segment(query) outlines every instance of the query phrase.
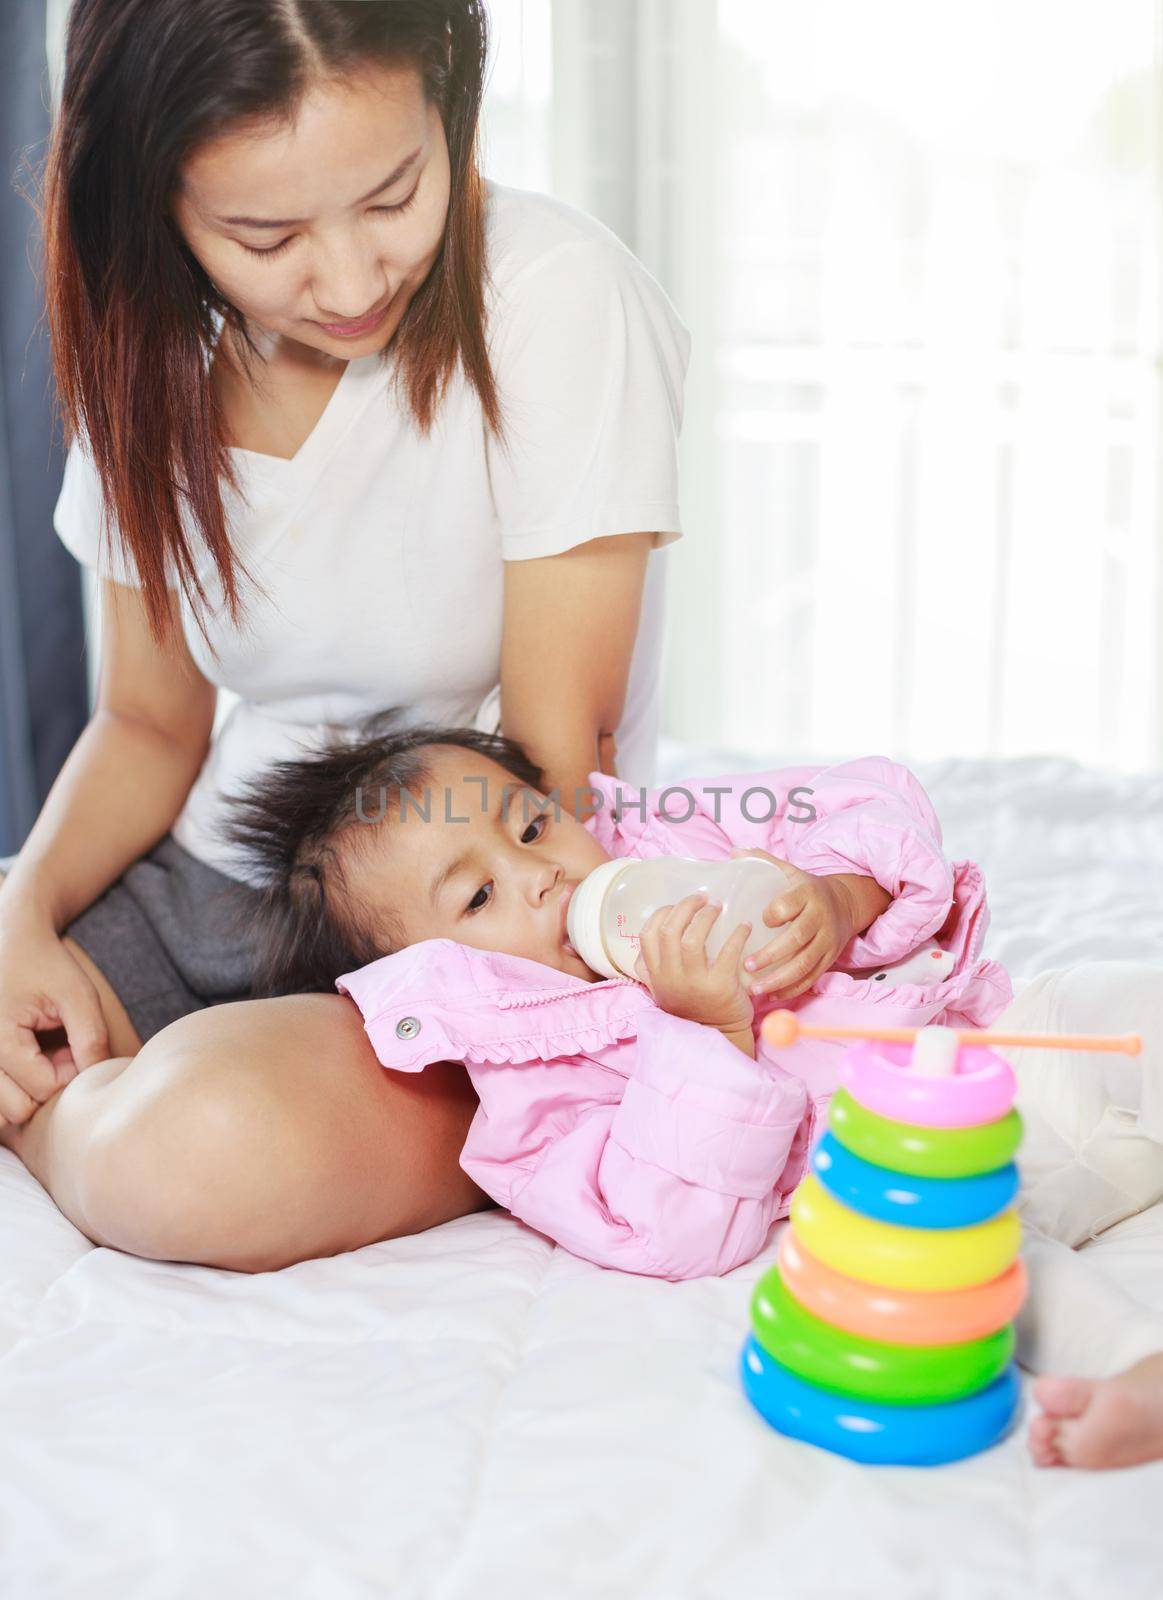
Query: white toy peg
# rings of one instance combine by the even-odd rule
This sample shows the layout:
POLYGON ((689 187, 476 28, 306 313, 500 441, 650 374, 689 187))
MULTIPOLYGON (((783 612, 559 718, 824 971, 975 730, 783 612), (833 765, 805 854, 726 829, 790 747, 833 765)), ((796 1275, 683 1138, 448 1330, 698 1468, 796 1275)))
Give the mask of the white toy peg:
POLYGON ((937 1024, 923 1027, 917 1031, 910 1065, 913 1072, 925 1077, 949 1077, 955 1073, 959 1043, 957 1031, 937 1024))

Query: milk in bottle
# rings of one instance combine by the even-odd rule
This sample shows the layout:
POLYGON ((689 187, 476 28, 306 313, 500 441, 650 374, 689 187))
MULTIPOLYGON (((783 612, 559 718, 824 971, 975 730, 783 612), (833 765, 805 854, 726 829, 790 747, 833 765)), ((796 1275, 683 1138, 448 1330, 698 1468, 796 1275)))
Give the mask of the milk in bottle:
POLYGON ((634 976, 642 927, 659 906, 673 905, 690 894, 702 892, 723 905, 708 934, 705 947, 709 961, 716 958, 723 944, 743 920, 751 923, 751 932, 740 954, 740 961, 764 947, 776 934, 762 919, 765 908, 789 884, 786 875, 774 863, 755 857, 737 857, 710 862, 679 856, 662 856, 644 860, 611 860, 594 869, 577 886, 567 906, 567 933, 574 950, 591 969, 607 977, 634 976))

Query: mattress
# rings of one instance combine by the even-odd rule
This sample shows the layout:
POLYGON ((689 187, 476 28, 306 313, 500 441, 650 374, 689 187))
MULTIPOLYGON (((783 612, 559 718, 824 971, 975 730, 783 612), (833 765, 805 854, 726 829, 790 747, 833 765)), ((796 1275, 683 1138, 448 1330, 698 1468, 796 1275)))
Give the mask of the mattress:
MULTIPOLYGON (((622 1596, 653 1600, 740 1596, 837 1597, 1157 1597, 1163 1587, 1163 1463, 1106 1475, 1035 1470, 1021 1434, 970 1462, 924 1471, 864 1468, 777 1436, 744 1402, 736 1373, 750 1290, 777 1248, 724 1279, 671 1284, 595 1269, 500 1213, 465 1219, 422 1235, 258 1276, 143 1260, 88 1244, 8 1151, 0 1149, 0 1594, 7 1600, 184 1600, 195 1595, 476 1600, 622 1596)), ((1163 775, 1107 776, 1063 760, 951 761, 917 766, 944 820, 947 851, 983 862, 995 911, 986 951, 1009 963, 1018 985, 1046 966, 1110 956, 1163 960, 1163 775)), ((1163 1311, 1163 1217, 1159 1208, 1115 1227, 1088 1247, 1118 1281, 1163 1311)), ((664 745, 660 780, 773 765, 731 752, 664 745)))

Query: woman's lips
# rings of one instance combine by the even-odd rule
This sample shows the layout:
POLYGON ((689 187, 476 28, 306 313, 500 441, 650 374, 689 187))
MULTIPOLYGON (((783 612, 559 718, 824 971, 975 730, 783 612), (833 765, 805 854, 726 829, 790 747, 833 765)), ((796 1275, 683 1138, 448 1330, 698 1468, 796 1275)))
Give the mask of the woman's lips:
POLYGON ((360 321, 353 323, 328 324, 320 322, 318 325, 326 331, 338 337, 354 337, 374 330, 383 318, 391 303, 390 299, 379 309, 360 321))

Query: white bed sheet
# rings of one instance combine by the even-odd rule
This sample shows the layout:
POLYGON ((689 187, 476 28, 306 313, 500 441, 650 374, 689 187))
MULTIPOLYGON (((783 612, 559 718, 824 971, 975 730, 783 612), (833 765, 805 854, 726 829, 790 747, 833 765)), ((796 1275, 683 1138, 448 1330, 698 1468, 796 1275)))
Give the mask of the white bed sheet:
MULTIPOLYGON (((725 1279, 671 1285, 594 1269, 500 1214, 467 1219, 427 1234, 260 1276, 149 1262, 88 1245, 9 1152, 0 1149, 0 1594, 7 1600, 184 1600, 195 1595, 458 1600, 625 1596, 640 1600, 741 1596, 836 1597, 1152 1597, 1163 1593, 1163 1464, 1108 1475, 1035 1471, 1020 1433, 986 1456, 936 1471, 869 1470, 780 1438, 744 1402, 735 1373, 751 1287, 775 1251, 725 1279)), ((1047 965, 1130 954, 1163 961, 1163 777, 1105 777, 1062 760, 954 761, 918 767, 944 819, 948 852, 985 863, 995 915, 987 950, 1009 963, 1019 983, 1047 965)), ((1112 1230, 1090 1247, 1121 1283, 1163 1310, 1163 1207, 1112 1230)), ((665 746, 661 780, 760 766, 729 752, 665 746)))

